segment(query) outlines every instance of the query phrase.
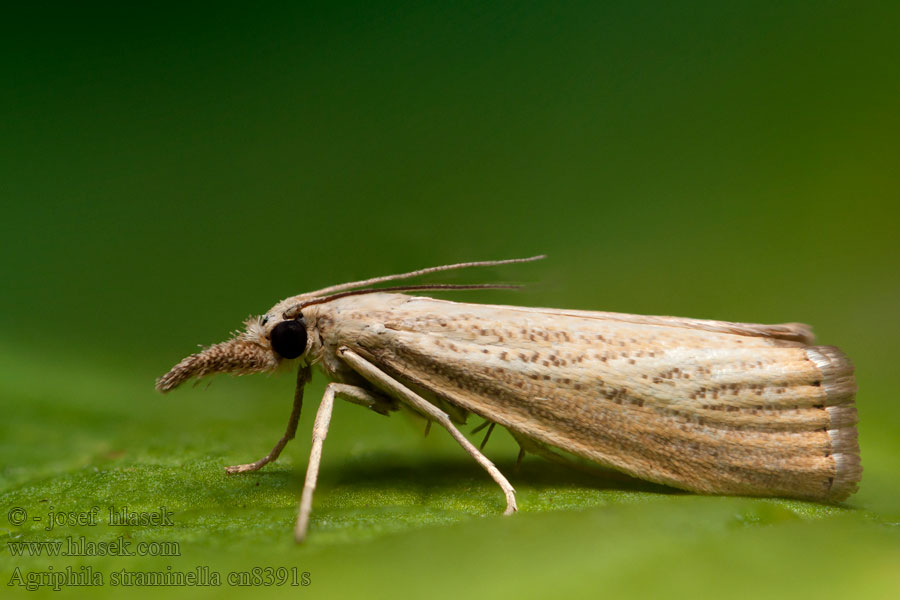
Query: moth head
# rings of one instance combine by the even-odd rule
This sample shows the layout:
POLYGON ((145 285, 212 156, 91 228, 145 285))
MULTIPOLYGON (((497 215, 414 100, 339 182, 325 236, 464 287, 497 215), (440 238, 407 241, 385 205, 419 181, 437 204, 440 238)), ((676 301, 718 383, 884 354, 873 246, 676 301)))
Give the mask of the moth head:
POLYGON ((183 359, 168 372, 157 380, 156 389, 166 393, 189 379, 220 373, 228 373, 239 375, 274 371, 284 361, 298 358, 306 353, 308 344, 307 330, 302 315, 294 319, 273 318, 270 314, 259 317, 251 317, 245 323, 245 331, 236 334, 232 339, 216 344, 183 359))

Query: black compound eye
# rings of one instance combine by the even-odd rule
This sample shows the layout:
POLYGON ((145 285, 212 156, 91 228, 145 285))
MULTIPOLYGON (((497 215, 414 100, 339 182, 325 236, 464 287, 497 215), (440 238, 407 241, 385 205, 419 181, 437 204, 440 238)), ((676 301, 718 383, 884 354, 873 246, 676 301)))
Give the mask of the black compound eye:
POLYGON ((307 333, 306 328, 302 321, 298 320, 288 320, 277 324, 272 330, 270 337, 272 347, 278 354, 284 358, 289 359, 297 358, 304 353, 307 341, 307 333))

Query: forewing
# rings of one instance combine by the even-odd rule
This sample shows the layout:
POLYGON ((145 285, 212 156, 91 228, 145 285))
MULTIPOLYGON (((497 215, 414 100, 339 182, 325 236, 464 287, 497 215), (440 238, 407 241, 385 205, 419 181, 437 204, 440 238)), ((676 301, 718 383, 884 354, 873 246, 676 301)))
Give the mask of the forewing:
POLYGON ((789 335, 761 335, 767 326, 730 324, 726 331, 687 325, 681 320, 602 318, 596 313, 460 304, 415 297, 386 313, 379 324, 342 341, 400 380, 534 440, 554 446, 645 479, 700 492, 801 497, 839 501, 854 491, 861 472, 856 437, 855 382, 851 363, 835 348, 807 345, 789 335))
MULTIPOLYGON (((552 316, 571 317, 645 325, 653 325, 677 328, 726 333, 755 337, 767 337, 810 344, 814 343, 815 337, 810 326, 802 323, 764 324, 748 323, 666 316, 658 316, 598 311, 587 311, 564 309, 524 307, 498 305, 493 308, 502 309, 511 313, 521 313, 544 314, 552 316)), ((443 302, 449 304, 459 304, 445 301, 429 299, 433 302, 443 302)))

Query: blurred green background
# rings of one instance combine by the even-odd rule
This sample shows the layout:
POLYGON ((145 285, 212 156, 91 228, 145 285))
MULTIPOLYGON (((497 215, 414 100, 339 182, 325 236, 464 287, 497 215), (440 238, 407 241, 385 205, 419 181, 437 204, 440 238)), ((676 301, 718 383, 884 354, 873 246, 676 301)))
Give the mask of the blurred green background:
MULTIPOLYGON (((14 575, 90 566, 107 578, 115 571, 247 570, 256 567, 295 567, 310 574, 309 587, 174 588, 175 593, 450 598, 683 596, 888 597, 900 594, 900 414, 894 382, 900 335, 900 235, 898 3, 851 2, 722 3, 718 2, 408 2, 404 3, 98 4, 7 8, 0 38, 0 174, 3 292, 0 296, 0 575, 4 588, 14 575), (516 445, 497 431, 486 450, 519 490, 520 514, 502 519, 502 494, 440 430, 423 439, 420 423, 399 415, 386 419, 352 406, 336 406, 306 547, 294 547, 290 534, 306 462, 312 416, 326 382, 320 374, 309 388, 300 432, 278 463, 247 477, 225 477, 222 466, 257 459, 281 436, 290 407, 293 376, 230 378, 161 396, 153 391, 153 380, 199 344, 214 343, 285 296, 344 281, 457 261, 526 256, 547 252, 544 262, 448 275, 439 281, 518 281, 533 284, 521 292, 462 293, 458 299, 760 322, 804 321, 813 324, 821 342, 840 345, 857 363, 863 478, 859 493, 841 507, 772 499, 711 498, 584 475, 530 457, 515 471, 516 445), (84 511, 93 506, 173 510, 175 527, 58 527, 9 524, 8 509, 84 511), (12 557, 8 541, 114 540, 119 534, 133 541, 178 541, 180 557, 12 557)), ((124 591, 108 585, 79 590, 101 596, 124 591)))

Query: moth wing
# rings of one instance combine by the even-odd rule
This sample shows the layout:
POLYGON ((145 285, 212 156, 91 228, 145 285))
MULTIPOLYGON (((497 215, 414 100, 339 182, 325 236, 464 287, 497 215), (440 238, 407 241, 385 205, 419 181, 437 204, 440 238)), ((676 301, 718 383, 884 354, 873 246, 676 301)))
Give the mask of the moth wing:
MULTIPOLYGON (((811 344, 816 340, 811 326, 801 323, 763 324, 735 322, 667 316, 658 316, 598 311, 588 311, 550 308, 538 308, 503 305, 492 305, 496 308, 500 308, 513 312, 519 312, 550 315, 567 316, 616 322, 674 327, 757 337, 768 337, 811 344)), ((447 302, 438 300, 428 299, 437 302, 447 302)))
POLYGON ((631 315, 472 305, 413 298, 404 310, 395 311, 373 330, 343 342, 408 386, 504 426, 516 434, 601 463, 640 478, 705 493, 802 497, 837 501, 854 492, 861 473, 856 439, 853 367, 840 351, 831 347, 808 346, 786 330, 775 329, 775 335, 762 335, 772 327, 661 318, 625 318, 631 315))

